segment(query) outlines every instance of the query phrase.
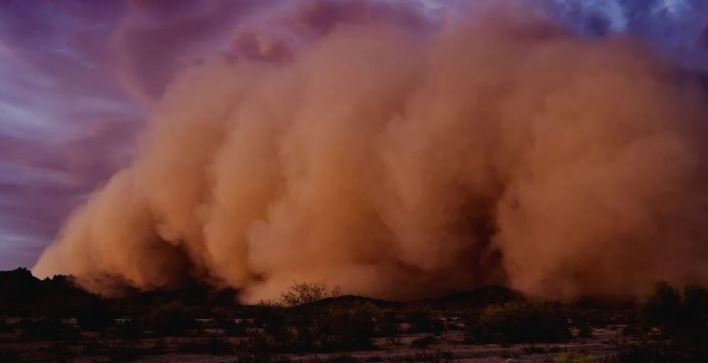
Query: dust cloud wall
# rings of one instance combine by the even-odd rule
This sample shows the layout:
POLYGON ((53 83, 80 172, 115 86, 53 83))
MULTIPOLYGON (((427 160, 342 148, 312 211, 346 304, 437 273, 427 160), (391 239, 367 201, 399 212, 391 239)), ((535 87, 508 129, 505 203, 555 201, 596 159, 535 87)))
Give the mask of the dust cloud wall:
POLYGON ((245 303, 275 297, 295 281, 325 281, 347 293, 393 299, 428 297, 490 284, 499 284, 552 299, 570 299, 586 294, 641 295, 660 279, 675 283, 708 283, 708 214, 706 129, 706 100, 692 80, 675 71, 634 40, 617 37, 599 40, 578 39, 530 9, 491 10, 469 17, 450 17, 435 25, 389 7, 386 17, 366 16, 371 9, 360 11, 354 21, 341 21, 300 42, 250 32, 234 41, 234 47, 248 45, 251 57, 224 57, 191 67, 175 79, 155 107, 131 165, 117 174, 73 214, 54 243, 47 248, 32 271, 37 275, 72 274, 89 290, 111 295, 119 283, 147 290, 177 286, 187 279, 199 279, 215 286, 238 288, 245 303))

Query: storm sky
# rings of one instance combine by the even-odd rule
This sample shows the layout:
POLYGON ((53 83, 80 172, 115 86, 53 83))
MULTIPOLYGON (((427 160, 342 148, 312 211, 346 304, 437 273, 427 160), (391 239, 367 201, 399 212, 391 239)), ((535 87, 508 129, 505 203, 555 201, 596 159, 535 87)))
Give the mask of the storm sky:
MULTIPOLYGON (((264 31, 299 40, 307 37, 288 24, 288 13, 285 9, 297 1, 283 0, 5 0, 0 3, 0 270, 33 265, 42 249, 51 241, 70 212, 130 159, 137 134, 144 124, 153 102, 159 98, 166 85, 181 68, 216 57, 248 56, 254 35, 264 31)), ((700 0, 525 0, 535 4, 580 35, 589 39, 624 34, 645 39, 660 54, 679 68, 698 73, 708 71, 708 3, 700 0)), ((388 0, 396 6, 412 6, 434 19, 456 16, 456 8, 473 6, 476 0, 422 1, 388 0)), ((328 2, 311 0, 314 5, 328 2)))

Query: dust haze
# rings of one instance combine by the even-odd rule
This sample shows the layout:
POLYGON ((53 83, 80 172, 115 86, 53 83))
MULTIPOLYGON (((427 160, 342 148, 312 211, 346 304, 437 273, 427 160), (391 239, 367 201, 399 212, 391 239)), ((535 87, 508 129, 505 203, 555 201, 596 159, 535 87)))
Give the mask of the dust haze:
POLYGON ((673 69, 636 40, 620 38, 579 39, 531 8, 510 7, 478 10, 471 16, 449 16, 434 26, 414 16, 409 9, 388 8, 385 16, 369 16, 370 7, 332 25, 301 42, 250 32, 235 38, 233 47, 249 46, 250 57, 224 57, 188 68, 175 79, 155 107, 130 166, 119 172, 70 217, 58 238, 45 251, 32 271, 37 275, 72 274, 89 290, 111 295, 117 281, 145 290, 175 286, 194 277, 215 286, 239 288, 243 302, 275 297, 295 281, 325 281, 345 293, 392 299, 428 297, 490 284, 505 285, 531 295, 568 300, 584 294, 642 295, 659 279, 677 284, 708 283, 708 151, 705 146, 706 100, 692 80, 673 69))

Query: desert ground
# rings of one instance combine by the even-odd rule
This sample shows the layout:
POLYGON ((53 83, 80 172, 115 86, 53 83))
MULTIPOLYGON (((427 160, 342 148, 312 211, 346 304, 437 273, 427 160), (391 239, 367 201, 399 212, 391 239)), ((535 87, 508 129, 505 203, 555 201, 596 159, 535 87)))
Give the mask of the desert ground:
POLYGON ((708 291, 699 287, 687 287, 682 291, 665 284, 658 284, 653 296, 640 301, 621 301, 608 298, 589 298, 571 303, 562 303, 529 299, 514 291, 498 287, 487 287, 433 299, 405 302, 391 302, 355 296, 339 296, 322 285, 297 283, 277 301, 266 301, 256 305, 241 305, 236 302, 236 291, 211 289, 198 284, 170 291, 128 292, 121 298, 101 298, 78 289, 68 277, 38 280, 27 270, 16 270, 0 274, 2 310, 0 328, 0 362, 405 362, 702 362, 706 355, 708 291))

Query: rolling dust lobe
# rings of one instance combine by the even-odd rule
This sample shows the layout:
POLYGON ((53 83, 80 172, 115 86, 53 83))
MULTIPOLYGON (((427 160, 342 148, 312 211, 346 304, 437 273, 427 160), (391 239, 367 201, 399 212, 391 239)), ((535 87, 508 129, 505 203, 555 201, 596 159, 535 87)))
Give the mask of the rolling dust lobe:
POLYGON ((115 176, 71 217, 57 240, 47 248, 32 271, 38 275, 73 274, 88 289, 109 295, 117 281, 145 290, 175 286, 196 277, 213 285, 238 288, 245 303, 277 296, 295 281, 326 281, 346 293, 393 299, 421 298, 492 284, 502 284, 532 295, 565 300, 586 294, 637 295, 646 292, 658 279, 676 283, 708 283, 708 177, 708 151, 702 142, 708 110, 698 88, 629 39, 580 40, 527 10, 495 10, 468 21, 453 19, 432 30, 410 21, 346 20, 304 45, 250 42, 250 51, 263 56, 237 60, 223 59, 187 69, 171 85, 155 109, 132 164, 115 176))

